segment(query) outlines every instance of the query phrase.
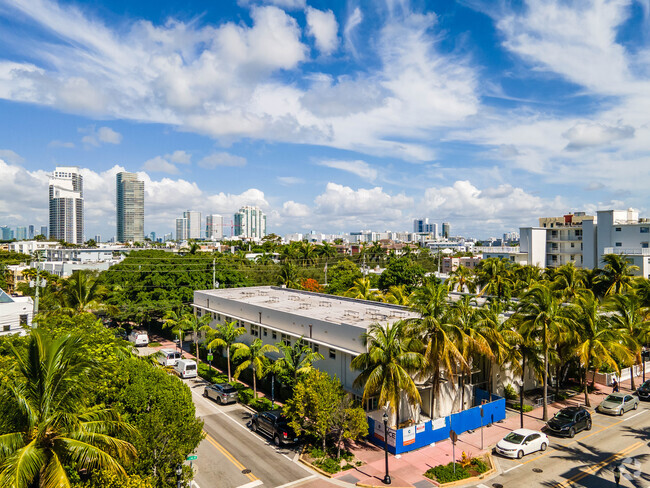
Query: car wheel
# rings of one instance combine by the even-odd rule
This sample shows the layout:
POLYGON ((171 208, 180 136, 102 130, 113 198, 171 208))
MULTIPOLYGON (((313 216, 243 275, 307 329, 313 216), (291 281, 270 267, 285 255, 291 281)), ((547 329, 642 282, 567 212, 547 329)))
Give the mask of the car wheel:
POLYGON ((575 430, 572 426, 572 428, 570 428, 568 435, 569 438, 573 438, 575 435, 575 430))
POLYGON ((618 412, 618 415, 621 416, 622 416, 624 412, 624 408, 622 407, 621 407, 618 412))
POLYGON ((547 445, 546 443, 542 443, 540 447, 540 451, 545 451, 547 449, 547 445))
POLYGON ((251 426, 251 428, 253 432, 257 432, 258 428, 257 423, 253 422, 251 426))
POLYGON ((274 437, 274 441, 275 445, 279 447, 281 444, 279 435, 276 434, 274 437))
POLYGON ((203 396, 207 398, 208 396, 208 392, 205 390, 204 389, 203 396))
POLYGON ((592 423, 591 420, 589 420, 586 425, 586 430, 589 431, 590 431, 592 427, 592 423))
POLYGON ((517 459, 521 459, 522 458, 524 454, 523 450, 521 450, 517 452, 517 459))
POLYGON ((221 405, 222 404, 222 400, 221 397, 217 396, 216 400, 217 404, 221 405))
POLYGON ((638 403, 635 403, 633 409, 636 410, 638 409, 638 403))

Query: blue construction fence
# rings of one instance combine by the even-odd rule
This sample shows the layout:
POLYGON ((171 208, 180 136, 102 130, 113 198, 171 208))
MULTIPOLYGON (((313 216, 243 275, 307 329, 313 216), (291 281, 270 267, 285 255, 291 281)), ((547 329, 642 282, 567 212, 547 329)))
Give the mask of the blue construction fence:
MULTIPOLYGON (((398 454, 411 451, 447 439, 452 429, 459 435, 469 430, 473 430, 501 420, 505 419, 505 399, 496 395, 492 395, 481 389, 475 388, 474 397, 476 406, 464 411, 458 412, 442 418, 431 420, 400 429, 388 429, 388 451, 394 454, 398 454), (481 408, 484 412, 481 418, 481 408)), ((368 416, 369 432, 368 439, 378 446, 384 447, 384 424, 368 416)))

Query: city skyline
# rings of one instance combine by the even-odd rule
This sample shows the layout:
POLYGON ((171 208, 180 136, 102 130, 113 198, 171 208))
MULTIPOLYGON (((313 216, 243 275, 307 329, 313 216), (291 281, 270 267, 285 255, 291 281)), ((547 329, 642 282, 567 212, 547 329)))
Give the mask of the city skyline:
POLYGON ((86 236, 115 233, 115 175, 121 171, 136 172, 145 185, 146 232, 172 232, 175 218, 188 208, 208 214, 233 215, 243 205, 259 206, 269 217, 269 231, 279 234, 312 230, 333 233, 355 229, 408 229, 413 219, 424 217, 452 223, 453 234, 484 236, 513 231, 534 221, 536 215, 633 207, 645 215, 649 210, 644 184, 650 175, 650 38, 648 2, 572 2, 529 0, 520 5, 475 1, 449 2, 328 2, 297 0, 236 0, 207 5, 96 3, 3 0, 0 16, 4 26, 0 62, 0 107, 4 115, 0 132, 0 222, 14 227, 47 221, 46 191, 52 166, 78 165, 84 178, 86 236))

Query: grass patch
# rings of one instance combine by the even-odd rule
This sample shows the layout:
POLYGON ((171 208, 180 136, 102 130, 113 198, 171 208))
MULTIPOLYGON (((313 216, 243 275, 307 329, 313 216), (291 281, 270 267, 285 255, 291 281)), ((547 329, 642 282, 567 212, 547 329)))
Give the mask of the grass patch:
POLYGON ((161 343, 157 342, 149 342, 148 347, 160 347, 161 345, 161 343))
MULTIPOLYGON (((529 412, 533 410, 533 407, 530 405, 524 404, 523 407, 523 412, 525 413, 529 412)), ((520 404, 515 404, 510 407, 515 410, 520 410, 520 404)))

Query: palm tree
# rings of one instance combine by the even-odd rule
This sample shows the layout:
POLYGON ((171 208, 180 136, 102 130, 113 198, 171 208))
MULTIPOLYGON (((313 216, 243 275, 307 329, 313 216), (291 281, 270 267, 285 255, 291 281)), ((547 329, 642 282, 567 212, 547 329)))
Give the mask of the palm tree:
POLYGON ((78 352, 84 344, 80 335, 64 335, 54 340, 41 330, 32 330, 25 355, 12 348, 11 354, 16 364, 16 376, 12 383, 3 385, 2 402, 12 405, 13 415, 3 420, 5 434, 0 435, 0 485, 4 487, 27 488, 38 486, 42 488, 70 487, 66 467, 73 466, 79 469, 103 469, 122 476, 127 476, 120 462, 135 457, 136 451, 132 444, 113 436, 133 432, 132 428, 122 421, 114 410, 101 407, 89 407, 86 402, 89 377, 99 365, 78 352))
POLYGON ((488 294, 496 297, 500 300, 506 300, 510 298, 514 285, 510 268, 511 266, 507 259, 489 258, 481 261, 477 270, 478 284, 481 288, 480 295, 488 294))
POLYGON ((289 262, 282 265, 280 271, 278 279, 279 283, 287 288, 299 288, 298 277, 296 266, 289 262))
POLYGON ((606 315, 602 313, 600 304, 591 291, 588 291, 577 299, 572 322, 576 324, 577 340, 576 350, 583 369, 585 405, 590 406, 587 383, 587 375, 590 367, 600 368, 604 365, 609 367, 620 373, 616 359, 627 361, 632 359, 633 355, 625 344, 625 339, 630 337, 626 328, 621 335, 621 329, 617 330, 612 327, 612 323, 606 315))
POLYGON ((520 332, 526 341, 537 340, 541 343, 544 360, 543 383, 543 420, 548 421, 548 411, 547 407, 548 391, 549 351, 554 342, 558 340, 568 321, 567 308, 562 306, 561 302, 549 287, 539 282, 523 295, 517 312, 520 316, 520 332))
POLYGON ((313 265, 317 256, 316 251, 314 244, 307 242, 301 242, 299 250, 299 255, 303 266, 308 266, 313 265))
POLYGON ((276 344, 281 356, 281 357, 274 362, 274 373, 286 378, 286 385, 292 388, 297 382, 299 376, 310 372, 313 368, 313 362, 324 359, 323 355, 318 352, 313 351, 309 345, 301 337, 292 346, 281 342, 276 344))
POLYGON ((267 367, 268 359, 265 355, 272 352, 279 353, 278 348, 269 344, 263 345, 262 340, 258 338, 253 341, 251 345, 247 345, 243 343, 236 343, 232 345, 234 351, 233 360, 240 360, 244 361, 235 369, 234 379, 238 378, 242 371, 252 366, 253 372, 253 380, 254 398, 258 399, 256 384, 257 379, 262 379, 268 370, 267 367))
POLYGON ((319 257, 327 259, 335 257, 337 253, 336 248, 332 244, 325 242, 316 248, 316 252, 319 257))
POLYGON ((227 360, 228 382, 232 381, 231 372, 231 366, 230 349, 240 335, 246 333, 246 329, 243 327, 238 327, 238 323, 236 320, 219 326, 215 329, 211 329, 208 333, 211 340, 208 345, 209 349, 221 347, 225 348, 227 360))
POLYGON ((63 307, 77 314, 88 311, 97 310, 103 307, 101 300, 106 296, 107 290, 100 282, 96 273, 88 271, 75 271, 69 278, 63 281, 61 289, 59 291, 59 297, 63 307))
POLYGON ((425 364, 424 357, 414 349, 419 346, 417 342, 405 337, 405 327, 403 321, 383 326, 377 323, 372 324, 362 337, 363 342, 368 351, 359 355, 352 360, 350 367, 361 372, 352 385, 364 388, 362 402, 366 402, 372 396, 379 395, 378 401, 379 405, 388 406, 395 415, 395 425, 399 425, 399 403, 403 392, 412 405, 421 405, 421 398, 414 381, 411 375, 421 369, 425 364))
MULTIPOLYGON (((617 312, 610 316, 611 323, 617 330, 619 340, 625 341, 627 347, 634 357, 634 365, 642 363, 645 369, 645 361, 641 355, 641 351, 642 345, 650 342, 650 322, 647 317, 648 309, 642 306, 642 302, 635 293, 631 292, 626 294, 617 294, 610 297, 604 304, 606 309, 617 312)), ((631 377, 631 389, 635 390, 634 372, 632 366, 631 377)))
POLYGON ((198 335, 201 330, 205 331, 205 327, 210 328, 209 324, 212 319, 211 315, 209 313, 200 317, 190 312, 184 314, 181 320, 183 326, 183 330, 192 331, 195 348, 196 359, 199 360, 199 354, 198 335))
POLYGON ((411 302, 411 298, 412 294, 408 293, 406 285, 400 285, 396 286, 394 285, 389 287, 389 291, 385 294, 384 299, 388 303, 404 306, 410 306, 411 302))
POLYGON ((448 281, 450 286, 452 290, 455 289, 459 292, 464 292, 466 288, 469 293, 475 293, 475 287, 473 284, 473 272, 464 266, 460 265, 458 268, 450 273, 450 277, 448 281))
POLYGON ((603 256, 603 260, 606 264, 599 279, 606 287, 605 295, 615 294, 626 292, 633 282, 632 272, 638 270, 638 266, 631 265, 626 255, 608 254, 603 256))
POLYGON ((373 289, 369 278, 365 277, 354 280, 354 284, 345 294, 345 296, 357 299, 377 301, 381 299, 381 294, 377 289, 373 289))
POLYGON ((572 301, 576 296, 585 290, 585 285, 584 274, 581 269, 576 268, 573 262, 571 262, 556 268, 552 282, 552 288, 560 293, 563 301, 568 302, 572 301))
POLYGON ((184 314, 180 312, 176 312, 175 310, 168 310, 164 316, 163 328, 167 328, 172 329, 172 332, 178 336, 179 340, 179 345, 182 355, 183 347, 183 340, 185 329, 185 323, 183 320, 184 314))

